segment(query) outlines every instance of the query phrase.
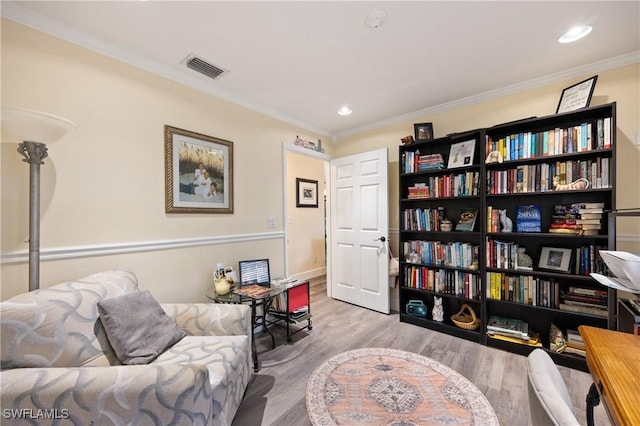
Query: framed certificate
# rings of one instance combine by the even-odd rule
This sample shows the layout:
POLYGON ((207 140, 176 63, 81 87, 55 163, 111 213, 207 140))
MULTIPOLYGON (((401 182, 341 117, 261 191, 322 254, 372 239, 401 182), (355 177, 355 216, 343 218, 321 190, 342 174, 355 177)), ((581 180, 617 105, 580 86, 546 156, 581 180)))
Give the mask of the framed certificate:
POLYGON ((598 76, 597 75, 578 83, 563 90, 557 109, 556 113, 560 113, 572 111, 587 107, 589 106, 596 82, 598 76))
POLYGON ((470 166, 473 164, 474 157, 475 143, 475 139, 457 143, 451 145, 450 153, 448 161, 448 169, 470 166))

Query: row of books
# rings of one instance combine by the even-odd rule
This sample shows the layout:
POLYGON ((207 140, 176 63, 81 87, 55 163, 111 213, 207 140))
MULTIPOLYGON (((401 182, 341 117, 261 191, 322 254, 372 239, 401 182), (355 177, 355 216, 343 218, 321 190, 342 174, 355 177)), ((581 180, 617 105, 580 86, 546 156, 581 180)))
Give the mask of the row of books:
POLYGON ((444 211, 444 207, 438 207, 436 208, 431 208, 419 209, 421 208, 403 210, 401 220, 402 226, 402 230, 411 231, 440 231, 440 224, 443 219, 445 219, 444 211))
POLYGON ((592 273, 607 274, 608 269, 605 263, 599 254, 600 250, 606 250, 606 246, 598 246, 594 244, 589 245, 585 245, 575 248, 576 256, 576 261, 574 267, 574 275, 589 275, 592 273))
POLYGON ((421 155, 419 150, 414 151, 407 151, 402 154, 402 170, 405 174, 418 172, 420 171, 437 170, 444 169, 444 157, 439 153, 421 155))
MULTIPOLYGON (((457 267, 467 268, 471 265, 473 261, 478 259, 479 246, 464 242, 453 242, 445 243, 438 241, 409 240, 403 243, 403 253, 408 254, 414 254, 421 263, 429 265, 457 267)), ((407 261, 412 261, 408 257, 407 261)))
POLYGON ((487 297, 494 300, 501 300, 514 302, 522 304, 552 308, 558 309, 561 303, 559 283, 554 280, 527 275, 514 275, 498 272, 487 272, 487 297))
POLYGON ((525 132, 514 134, 495 140, 487 136, 486 148, 487 152, 496 151, 500 152, 505 161, 534 158, 546 156, 589 151, 599 149, 610 149, 612 144, 611 135, 611 117, 597 119, 595 122, 586 122, 579 125, 566 128, 556 128, 541 132, 525 132))
POLYGON ((475 196, 479 195, 479 172, 473 172, 469 171, 465 173, 442 175, 429 177, 427 182, 417 183, 408 188, 408 199, 423 198, 457 197, 464 196, 475 196))
POLYGON ((464 272, 430 268, 422 266, 405 266, 404 282, 403 287, 432 291, 469 299, 479 299, 481 294, 481 283, 478 275, 464 272))
POLYGON ((594 159, 584 160, 577 160, 562 162, 544 163, 521 165, 505 170, 488 170, 486 174, 487 184, 487 193, 492 194, 522 193, 535 192, 546 192, 554 190, 554 178, 557 177, 557 184, 569 184, 581 178, 588 180, 590 188, 609 188, 611 184, 610 179, 610 158, 599 157, 594 159))
POLYGON ((444 169, 444 159, 440 153, 430 154, 423 154, 421 155, 419 150, 415 151, 407 151, 402 154, 402 169, 404 173, 410 173, 421 172, 431 170, 439 170, 444 169))
POLYGON ((517 243, 510 241, 495 240, 487 238, 486 251, 486 265, 490 268, 531 270, 530 257, 524 253, 524 249, 519 247, 517 243))

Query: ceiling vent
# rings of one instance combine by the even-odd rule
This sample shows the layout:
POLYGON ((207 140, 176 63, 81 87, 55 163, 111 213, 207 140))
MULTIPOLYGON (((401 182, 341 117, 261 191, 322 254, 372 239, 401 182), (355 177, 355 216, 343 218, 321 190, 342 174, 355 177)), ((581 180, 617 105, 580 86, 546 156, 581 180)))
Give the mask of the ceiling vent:
POLYGON ((187 67, 207 76, 213 79, 217 79, 222 75, 227 73, 227 71, 217 66, 213 65, 198 57, 193 55, 189 55, 184 61, 187 67))

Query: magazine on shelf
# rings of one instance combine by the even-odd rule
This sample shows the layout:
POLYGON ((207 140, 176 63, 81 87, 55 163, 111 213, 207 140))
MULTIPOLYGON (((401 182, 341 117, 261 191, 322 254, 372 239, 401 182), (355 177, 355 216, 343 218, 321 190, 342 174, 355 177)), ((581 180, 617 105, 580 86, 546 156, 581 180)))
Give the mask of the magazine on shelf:
POLYGON ((460 214, 455 230, 458 231, 473 231, 475 226, 476 219, 478 214, 478 209, 474 208, 463 208, 460 213, 460 214))

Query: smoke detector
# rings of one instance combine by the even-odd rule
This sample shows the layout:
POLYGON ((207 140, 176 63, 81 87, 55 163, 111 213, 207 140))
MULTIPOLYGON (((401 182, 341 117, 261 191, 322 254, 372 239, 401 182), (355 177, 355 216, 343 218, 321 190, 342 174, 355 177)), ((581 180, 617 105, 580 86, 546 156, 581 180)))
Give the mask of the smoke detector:
POLYGON ((369 27, 374 28, 378 28, 383 24, 387 17, 387 13, 383 10, 375 10, 368 14, 365 20, 365 24, 369 27))

